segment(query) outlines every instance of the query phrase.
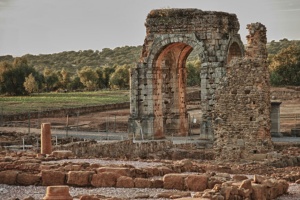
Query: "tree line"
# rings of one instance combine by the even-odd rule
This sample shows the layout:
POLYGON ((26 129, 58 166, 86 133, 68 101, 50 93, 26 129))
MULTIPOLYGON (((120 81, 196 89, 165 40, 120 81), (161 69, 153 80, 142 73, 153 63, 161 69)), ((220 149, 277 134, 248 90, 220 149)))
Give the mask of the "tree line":
POLYGON ((283 39, 278 42, 272 41, 268 46, 269 54, 268 58, 270 74, 270 81, 273 86, 300 86, 300 41, 290 41, 287 39, 283 39))
MULTIPOLYGON (((44 55, 32 55, 28 54, 18 58, 8 55, 4 56, 0 56, 0 94, 11 95, 27 95, 36 92, 65 91, 83 90, 114 89, 129 89, 129 76, 130 70, 138 61, 142 46, 133 47, 126 46, 124 47, 118 47, 114 49, 105 48, 101 51, 88 50, 75 52, 76 51, 67 51, 60 53, 44 55)), ((270 78, 272 86, 296 85, 300 85, 300 41, 290 41, 285 38, 277 42, 273 41, 267 44, 269 55, 268 59, 270 72, 270 78)), ((186 65, 188 77, 187 76, 187 86, 200 86, 200 75, 201 63, 194 50, 189 57, 186 65)))
MULTIPOLYGON (((0 62, 0 94, 11 95, 28 95, 32 93, 41 92, 61 91, 62 92, 84 90, 90 91, 102 89, 129 89, 130 70, 133 65, 123 64, 125 65, 103 66, 94 68, 90 66, 85 66, 78 70, 77 70, 75 74, 68 71, 64 68, 60 70, 54 70, 48 67, 45 68, 42 73, 38 72, 35 68, 29 65, 27 59, 23 57, 15 58, 13 62, 4 61, 0 62)), ((187 63, 187 70, 191 77, 188 78, 188 85, 200 85, 200 69, 201 63, 198 61, 192 61, 187 63)))
POLYGON ((66 70, 67 69, 56 70, 46 67, 41 74, 35 68, 29 65, 27 59, 23 57, 15 58, 13 62, 4 61, 0 62, 0 94, 11 95, 26 95, 37 92, 63 91, 86 90, 90 91, 94 90, 110 88, 117 89, 129 89, 129 77, 130 65, 112 66, 106 66, 94 68, 87 66, 83 67, 74 74, 66 70))

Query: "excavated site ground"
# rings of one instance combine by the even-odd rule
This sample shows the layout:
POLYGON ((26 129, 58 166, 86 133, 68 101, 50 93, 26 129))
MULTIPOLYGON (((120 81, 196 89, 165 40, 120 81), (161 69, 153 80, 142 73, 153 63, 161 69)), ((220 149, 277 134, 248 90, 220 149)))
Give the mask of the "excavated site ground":
MULTIPOLYGON (((242 159, 238 161, 217 161, 210 159, 178 158, 175 156, 166 158, 158 155, 165 155, 161 152, 157 152, 157 156, 153 155, 149 156, 113 159, 106 157, 102 158, 86 157, 86 158, 71 156, 67 159, 58 158, 53 156, 37 156, 39 151, 37 138, 39 138, 40 131, 39 127, 41 123, 51 123, 53 134, 61 135, 58 140, 59 145, 64 144, 69 144, 80 141, 89 141, 89 137, 79 139, 74 136, 70 137, 66 137, 66 118, 55 118, 31 119, 30 135, 28 133, 28 121, 6 122, 0 127, 0 142, 1 146, 0 161, 1 165, 0 172, 4 171, 2 163, 11 163, 12 167, 18 169, 18 163, 38 163, 39 168, 33 169, 34 173, 41 173, 41 165, 56 169, 62 169, 67 173, 70 166, 77 166, 81 170, 95 170, 100 167, 126 167, 137 170, 143 170, 151 168, 161 168, 165 167, 170 173, 193 174, 205 174, 211 178, 212 174, 229 180, 236 175, 245 175, 250 178, 257 175, 278 180, 282 179, 287 181, 289 185, 288 193, 277 198, 278 200, 300 199, 300 141, 299 137, 290 137, 290 130, 300 125, 300 119, 293 117, 300 113, 300 103, 299 99, 284 101, 281 105, 281 115, 285 115, 281 120, 281 131, 286 140, 274 139, 275 143, 275 147, 273 152, 263 158, 257 157, 251 160, 247 159, 242 159), (26 145, 24 151, 22 146, 23 142, 23 137, 26 145), (8 147, 15 144, 15 148, 8 147)), ((127 123, 129 115, 129 109, 92 113, 79 116, 70 116, 68 134, 79 133, 95 135, 100 138, 99 143, 116 142, 127 139, 127 123), (115 137, 111 137, 111 141, 107 141, 111 135, 115 137), (119 135, 123 137, 117 137, 119 135)), ((83 195, 94 195, 95 199, 165 199, 196 196, 197 192, 183 191, 177 189, 155 188, 150 187, 140 188, 96 187, 89 186, 87 187, 70 186, 70 193, 74 199, 79 199, 83 195)), ((0 199, 6 200, 17 199, 42 199, 45 194, 46 187, 39 182, 35 185, 13 184, 14 185, 0 184, 0 199)), ((193 102, 188 106, 190 114, 196 123, 191 123, 191 136, 187 138, 179 138, 177 141, 184 143, 199 141, 206 141, 205 136, 199 136, 199 124, 201 113, 199 102, 193 102)), ((152 181, 156 179, 161 180, 168 172, 153 174, 152 181)), ((201 151, 212 152, 209 145, 201 151)), ((53 142, 54 147, 56 142, 54 137, 53 142)), ((176 140, 171 135, 169 138, 176 140)), ((26 172, 31 173, 29 168, 26 172)))

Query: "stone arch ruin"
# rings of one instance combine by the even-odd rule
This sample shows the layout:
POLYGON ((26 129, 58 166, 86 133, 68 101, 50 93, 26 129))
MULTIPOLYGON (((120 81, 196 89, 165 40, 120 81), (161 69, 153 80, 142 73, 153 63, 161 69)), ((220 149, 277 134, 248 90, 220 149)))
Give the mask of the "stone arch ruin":
POLYGON ((202 11, 197 9, 163 9, 159 10, 152 10, 147 17, 145 25, 147 34, 146 36, 140 61, 137 66, 131 73, 131 98, 130 102, 131 110, 131 115, 129 121, 129 132, 144 138, 164 138, 167 134, 184 135, 188 134, 188 116, 186 106, 186 69, 185 65, 187 57, 192 50, 196 51, 202 63, 201 68, 201 104, 203 115, 202 132, 212 133, 211 113, 214 102, 213 98, 214 92, 220 80, 226 72, 225 67, 228 60, 238 56, 240 57, 244 55, 244 48, 238 33, 239 29, 239 23, 235 14, 230 14, 223 12, 202 11))
MULTIPOLYGON (((221 117, 215 114, 215 105, 220 103, 216 97, 216 92, 220 85, 224 84, 224 78, 233 69, 229 64, 238 58, 243 58, 246 53, 238 32, 240 27, 238 20, 236 15, 223 12, 204 11, 196 9, 161 9, 159 10, 153 10, 148 14, 145 25, 146 27, 146 35, 140 60, 136 67, 131 72, 131 91, 130 108, 129 133, 134 134, 135 138, 148 139, 159 139, 171 134, 183 136, 188 134, 188 117, 186 105, 186 60, 191 51, 196 51, 201 61, 201 107, 202 113, 201 134, 213 135, 215 130, 214 126, 220 126, 215 123, 216 118, 221 117)), ((249 46, 247 54, 256 48, 249 46)))

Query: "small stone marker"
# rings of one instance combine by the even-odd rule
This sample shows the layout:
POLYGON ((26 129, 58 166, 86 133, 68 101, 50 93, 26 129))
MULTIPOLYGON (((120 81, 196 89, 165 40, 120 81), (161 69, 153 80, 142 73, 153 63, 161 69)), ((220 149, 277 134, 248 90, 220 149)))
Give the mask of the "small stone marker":
POLYGON ((67 186, 48 186, 47 188, 45 198, 44 196, 43 200, 73 200, 72 196, 69 193, 69 187, 67 186))
POLYGON ((51 154, 52 152, 51 134, 51 124, 49 123, 43 123, 41 126, 41 154, 51 154))

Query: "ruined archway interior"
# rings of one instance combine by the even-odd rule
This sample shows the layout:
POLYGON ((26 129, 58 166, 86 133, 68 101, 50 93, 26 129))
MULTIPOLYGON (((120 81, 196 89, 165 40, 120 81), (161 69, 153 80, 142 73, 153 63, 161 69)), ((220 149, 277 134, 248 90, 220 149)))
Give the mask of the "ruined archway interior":
POLYGON ((186 60, 188 56, 192 50, 192 47, 186 44, 177 42, 179 43, 173 43, 165 47, 159 54, 154 62, 153 71, 154 69, 153 84, 154 112, 154 134, 156 138, 164 137, 164 135, 169 135, 173 134, 182 135, 186 135, 188 132, 188 117, 186 105, 186 82, 187 78, 186 65, 186 60))
POLYGON ((238 58, 243 56, 242 51, 239 45, 235 42, 234 42, 230 45, 227 58, 227 63, 231 63, 229 62, 234 58, 238 58))

